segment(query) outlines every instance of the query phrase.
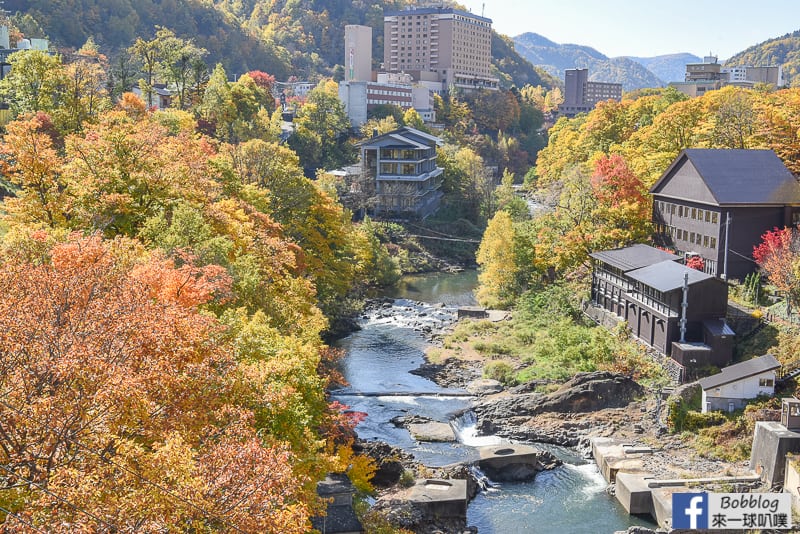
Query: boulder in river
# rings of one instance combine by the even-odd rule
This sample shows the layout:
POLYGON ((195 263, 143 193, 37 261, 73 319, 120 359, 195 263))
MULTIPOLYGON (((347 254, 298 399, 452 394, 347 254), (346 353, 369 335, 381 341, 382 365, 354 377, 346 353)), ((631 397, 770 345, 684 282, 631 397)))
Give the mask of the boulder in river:
POLYGON ((499 482, 527 481, 533 479, 538 472, 555 468, 561 465, 562 461, 549 452, 532 446, 519 444, 505 444, 501 445, 479 447, 480 460, 478 464, 481 469, 492 481, 499 482))

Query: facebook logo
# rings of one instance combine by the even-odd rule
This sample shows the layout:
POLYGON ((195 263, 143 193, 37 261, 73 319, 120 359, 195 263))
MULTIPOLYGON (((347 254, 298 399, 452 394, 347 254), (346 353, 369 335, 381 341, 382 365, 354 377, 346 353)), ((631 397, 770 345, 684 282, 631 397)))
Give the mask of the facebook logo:
POLYGON ((708 528, 708 519, 709 515, 708 510, 708 493, 672 493, 672 528, 677 529, 703 529, 708 528))

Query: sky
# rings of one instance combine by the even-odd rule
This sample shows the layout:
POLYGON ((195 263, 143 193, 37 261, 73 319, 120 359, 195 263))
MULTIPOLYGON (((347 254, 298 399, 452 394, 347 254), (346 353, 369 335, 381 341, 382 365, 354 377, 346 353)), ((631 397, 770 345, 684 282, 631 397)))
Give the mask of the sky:
POLYGON ((535 32, 559 44, 571 43, 590 46, 609 57, 624 56, 649 57, 686 51, 702 58, 710 53, 721 61, 753 45, 800 29, 800 0, 528 0, 458 0, 473 13, 491 18, 495 31, 512 37, 527 32, 535 32))

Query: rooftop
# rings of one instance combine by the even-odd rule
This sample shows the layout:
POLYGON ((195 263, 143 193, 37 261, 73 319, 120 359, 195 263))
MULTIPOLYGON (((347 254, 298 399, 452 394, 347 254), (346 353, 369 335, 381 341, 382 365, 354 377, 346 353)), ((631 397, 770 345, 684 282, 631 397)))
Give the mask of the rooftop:
POLYGON ((736 204, 750 205, 755 204, 765 204, 782 205, 800 203, 800 184, 772 150, 724 149, 685 149, 673 162, 651 189, 651 193, 658 193, 663 185, 672 175, 674 170, 688 160, 700 176, 719 205, 736 204))
POLYGON ((400 16, 434 14, 456 14, 479 20, 483 22, 492 23, 492 19, 476 15, 472 13, 456 9, 444 7, 430 7, 428 8, 413 8, 400 11, 390 12, 385 13, 383 17, 400 16))
POLYGON ((680 259, 678 256, 650 246, 642 244, 636 244, 631 246, 617 249, 596 252, 590 254, 591 257, 626 272, 665 261, 672 261, 680 259))
POLYGON ((740 363, 723 368, 721 372, 698 381, 704 391, 717 387, 768 371, 780 368, 782 366, 772 354, 766 354, 740 363))
POLYGON ((627 276, 632 279, 638 281, 663 293, 671 291, 683 287, 686 275, 688 275, 688 285, 692 285, 706 280, 715 278, 713 276, 678 263, 668 260, 644 267, 627 273, 627 276))

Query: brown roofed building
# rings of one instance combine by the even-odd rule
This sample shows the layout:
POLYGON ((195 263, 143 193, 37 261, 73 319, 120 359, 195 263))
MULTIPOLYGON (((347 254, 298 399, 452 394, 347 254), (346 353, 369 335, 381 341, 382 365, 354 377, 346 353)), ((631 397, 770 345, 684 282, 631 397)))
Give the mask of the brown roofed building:
POLYGON ((595 307, 605 310, 625 322, 634 336, 660 352, 672 357, 682 370, 688 368, 692 371, 708 365, 723 366, 731 360, 733 332, 725 323, 727 308, 727 285, 717 278, 679 263, 680 257, 647 245, 638 244, 629 247, 592 253, 593 265, 591 297, 595 307), (682 308, 685 287, 688 306, 682 308))
POLYGON ((687 149, 682 151, 651 189, 653 197, 653 221, 656 227, 656 239, 659 244, 673 248, 683 254, 697 255, 703 258, 706 273, 731 279, 742 279, 757 268, 752 256, 753 248, 759 244, 764 233, 776 227, 780 228, 800 223, 800 184, 772 150, 704 149, 687 149), (726 232, 726 223, 730 215, 730 223, 726 232))

